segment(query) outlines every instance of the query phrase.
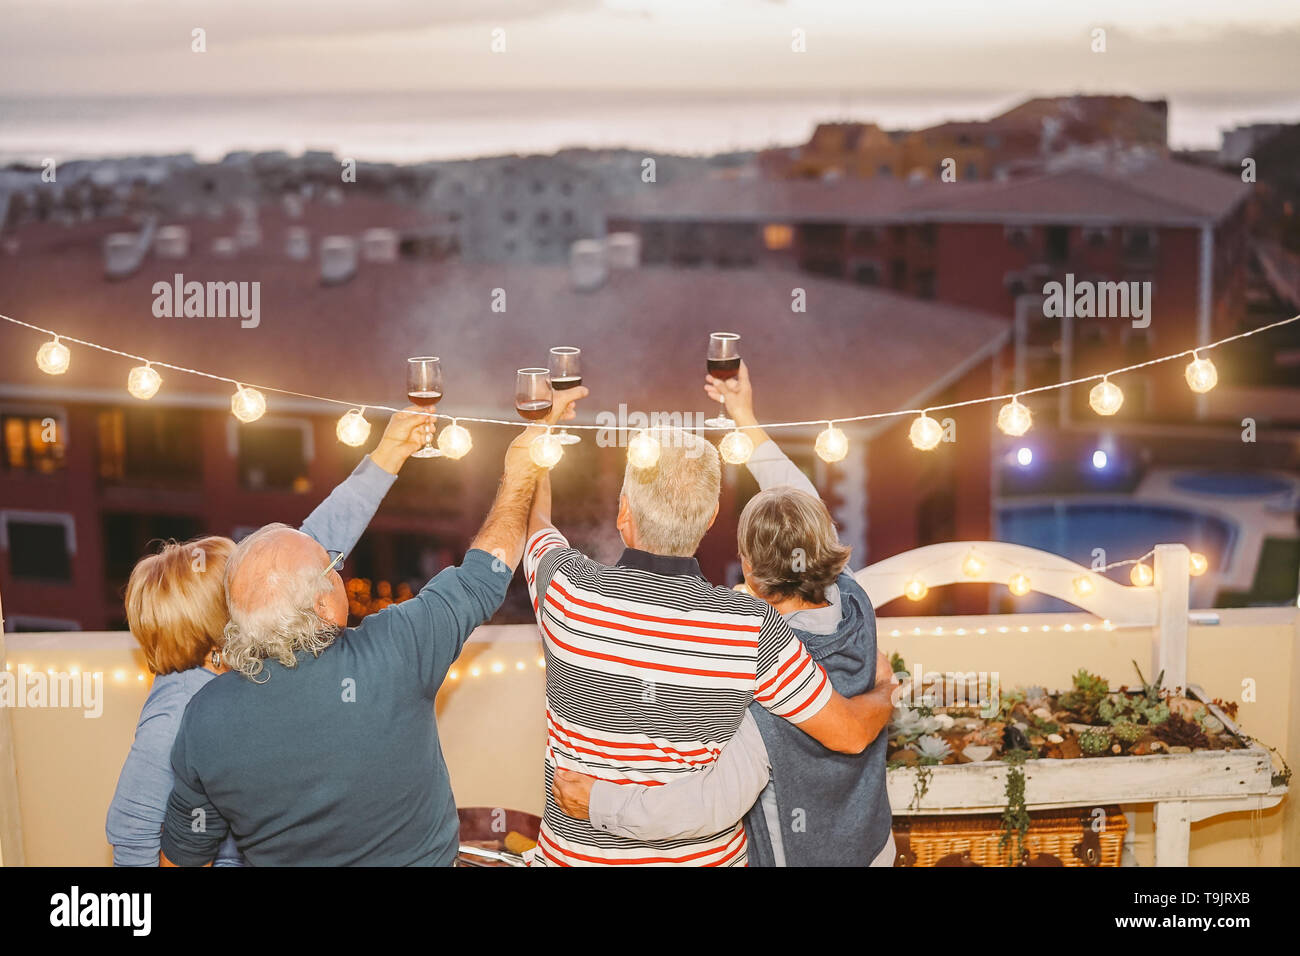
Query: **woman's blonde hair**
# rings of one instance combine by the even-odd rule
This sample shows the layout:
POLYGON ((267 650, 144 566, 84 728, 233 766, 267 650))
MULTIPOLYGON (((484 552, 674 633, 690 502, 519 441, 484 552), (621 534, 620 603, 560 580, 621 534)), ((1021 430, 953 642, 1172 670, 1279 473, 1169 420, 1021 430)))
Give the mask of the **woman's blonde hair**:
POLYGON ((160 551, 142 558, 135 566, 129 578, 125 596, 125 607, 130 630, 140 645, 151 671, 160 675, 200 666, 211 651, 220 649, 228 617, 224 578, 226 563, 235 546, 231 538, 208 536, 182 543, 166 541, 160 551))
POLYGON ((751 584, 763 596, 785 599, 797 597, 814 604, 824 603, 826 590, 845 569, 851 550, 840 543, 829 511, 821 500, 793 487, 783 486, 762 491, 747 504, 739 518, 738 551, 748 564, 751 584))

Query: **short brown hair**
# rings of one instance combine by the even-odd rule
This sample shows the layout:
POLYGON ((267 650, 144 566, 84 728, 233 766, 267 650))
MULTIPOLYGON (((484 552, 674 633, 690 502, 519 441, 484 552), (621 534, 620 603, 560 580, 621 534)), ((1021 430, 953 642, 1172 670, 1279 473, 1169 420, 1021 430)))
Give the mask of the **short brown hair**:
POLYGON ((751 581, 762 595, 783 598, 799 597, 810 603, 824 603, 826 590, 845 569, 851 549, 839 543, 830 513, 821 500, 793 487, 782 486, 760 492, 745 507, 739 519, 738 546, 740 554, 749 564, 751 581))
POLYGON ((226 563, 235 546, 231 538, 208 536, 181 543, 170 541, 164 543, 160 551, 142 558, 134 567, 126 588, 125 605, 130 630, 140 645, 151 670, 160 675, 200 666, 212 650, 221 648, 228 615, 224 578, 226 563))

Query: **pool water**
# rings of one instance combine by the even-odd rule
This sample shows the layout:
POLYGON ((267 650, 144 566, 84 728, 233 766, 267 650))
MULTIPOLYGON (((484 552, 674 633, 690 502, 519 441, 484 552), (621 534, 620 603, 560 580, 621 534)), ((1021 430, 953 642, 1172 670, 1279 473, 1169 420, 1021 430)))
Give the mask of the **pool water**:
POLYGON ((1283 478, 1265 474, 1242 472, 1203 471, 1177 475, 1173 479, 1174 486, 1190 493, 1236 497, 1267 497, 1292 492, 1294 485, 1283 478))
MULTIPOLYGON (((997 539, 1062 555, 1086 567, 1093 565, 1093 549, 1104 548, 1107 563, 1139 557, 1158 544, 1184 543, 1192 550, 1206 555, 1212 569, 1224 567, 1235 537, 1235 527, 1221 519, 1179 508, 1134 501, 1111 502, 1061 502, 1050 504, 1002 507, 998 514, 997 539)), ((1129 567, 1120 567, 1108 573, 1116 580, 1128 584, 1129 567)))

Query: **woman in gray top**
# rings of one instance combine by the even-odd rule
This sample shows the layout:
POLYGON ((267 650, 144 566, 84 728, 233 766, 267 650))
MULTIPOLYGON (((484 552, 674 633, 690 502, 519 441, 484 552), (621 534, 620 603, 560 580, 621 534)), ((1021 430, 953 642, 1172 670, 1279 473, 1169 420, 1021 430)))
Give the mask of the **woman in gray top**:
MULTIPOLYGON (((220 658, 224 630, 228 617, 223 580, 226 562, 235 545, 229 538, 209 536, 181 544, 169 543, 158 553, 141 558, 132 572, 125 597, 130 630, 140 644, 155 679, 145 703, 107 815, 106 833, 115 866, 158 866, 161 829, 173 783, 171 755, 176 734, 188 702, 205 684, 227 669, 220 658)), ((376 449, 312 512, 301 528, 339 559, 351 550, 369 523, 407 457, 421 445, 426 416, 394 413, 376 449)), ((244 862, 230 837, 223 844, 213 865, 238 866, 244 862)))
MULTIPOLYGON (((863 754, 834 754, 795 729, 783 727, 751 708, 738 732, 709 767, 678 782, 659 787, 615 784, 559 770, 553 789, 562 809, 609 833, 641 839, 674 839, 716 832, 745 817, 751 865, 892 865, 895 856, 890 826, 892 818, 885 783, 886 734, 879 734, 863 754)), ((779 611, 841 694, 855 695, 893 681, 891 667, 876 647, 875 616, 869 598, 846 568, 850 550, 839 544, 830 515, 812 484, 756 423, 748 368, 742 363, 737 377, 729 380, 707 379, 706 390, 713 401, 725 401, 727 412, 755 444, 748 465, 761 490, 741 514, 738 542, 747 589, 779 611)))

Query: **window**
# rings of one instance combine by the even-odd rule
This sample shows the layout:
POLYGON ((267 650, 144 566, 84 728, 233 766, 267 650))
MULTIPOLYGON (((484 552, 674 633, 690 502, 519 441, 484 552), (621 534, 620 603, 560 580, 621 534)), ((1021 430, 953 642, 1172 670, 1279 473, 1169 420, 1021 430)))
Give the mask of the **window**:
POLYGON ((857 266, 854 271, 854 280, 860 284, 873 286, 879 284, 880 280, 880 269, 878 265, 874 263, 864 263, 857 266))
POLYGON ((1134 256, 1143 256, 1150 255, 1154 250, 1156 243, 1156 236, 1154 230, 1147 228, 1130 228, 1123 231, 1123 245, 1125 253, 1134 256))
POLYGON ((71 582, 71 557, 75 552, 75 525, 71 515, 64 513, 16 511, 0 512, 0 549, 8 551, 11 575, 15 579, 55 582, 71 582))
POLYGON ((82 629, 80 623, 75 620, 26 615, 10 615, 5 620, 5 630, 12 633, 33 633, 79 631, 82 629))
POLYGON ((793 230, 791 226, 784 224, 768 224, 763 227, 763 238, 765 247, 771 251, 783 250, 791 247, 793 243, 793 230))
POLYGON ((27 471, 45 474, 64 468, 65 448, 64 440, 65 422, 62 412, 13 409, 0 409, 0 431, 4 443, 3 468, 7 471, 27 471))
POLYGON ((155 483, 197 483, 201 476, 201 413, 195 410, 146 408, 115 408, 101 411, 98 416, 98 461, 100 478, 107 482, 155 483))
POLYGON ((1028 227, 1018 226, 1008 226, 1004 228, 1004 235, 1008 242, 1014 246, 1022 247, 1028 244, 1032 238, 1032 229, 1028 227))
POLYGON ((1062 262, 1068 257, 1069 249, 1069 228, 1065 226, 1050 226, 1046 228, 1046 251, 1049 258, 1055 262, 1062 262))
POLYGON ((1090 227, 1083 230, 1082 237, 1084 242, 1090 246, 1095 248, 1104 246, 1109 238, 1109 229, 1102 227, 1090 227))
POLYGON ((203 534, 203 527, 199 519, 192 516, 118 512, 104 514, 102 519, 105 577, 111 590, 119 589, 125 585, 136 562, 150 551, 152 542, 172 540, 183 542, 203 534))
POLYGON ((284 419, 264 419, 254 424, 237 426, 232 418, 230 428, 237 428, 237 448, 238 468, 242 487, 257 491, 290 491, 301 494, 312 490, 306 467, 313 456, 311 422, 306 420, 284 419))

